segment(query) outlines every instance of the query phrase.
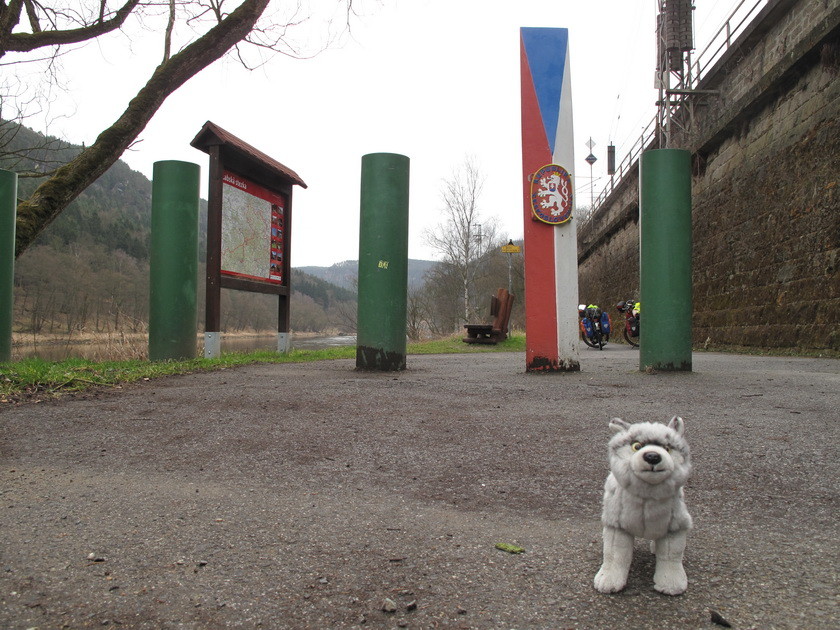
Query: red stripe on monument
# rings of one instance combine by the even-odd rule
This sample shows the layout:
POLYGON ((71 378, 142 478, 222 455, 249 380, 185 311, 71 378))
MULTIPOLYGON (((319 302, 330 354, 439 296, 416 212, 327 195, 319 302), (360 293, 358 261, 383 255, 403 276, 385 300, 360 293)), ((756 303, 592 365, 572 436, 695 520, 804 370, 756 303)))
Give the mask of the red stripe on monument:
POLYGON ((524 236, 525 255, 526 363, 527 369, 536 369, 545 359, 550 363, 545 367, 556 366, 559 359, 557 338, 554 235, 554 227, 534 219, 531 209, 530 188, 529 178, 543 166, 553 161, 549 142, 546 136, 535 88, 533 82, 524 45, 520 39, 523 182, 524 236))

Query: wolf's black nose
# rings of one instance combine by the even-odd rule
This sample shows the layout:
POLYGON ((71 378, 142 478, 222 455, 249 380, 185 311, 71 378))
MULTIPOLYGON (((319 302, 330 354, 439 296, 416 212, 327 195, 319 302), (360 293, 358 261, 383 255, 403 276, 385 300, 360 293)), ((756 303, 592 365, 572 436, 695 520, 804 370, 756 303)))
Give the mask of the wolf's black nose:
POLYGON ((660 454, 655 452, 648 452, 643 455, 644 461, 652 465, 655 465, 661 462, 662 459, 660 454))

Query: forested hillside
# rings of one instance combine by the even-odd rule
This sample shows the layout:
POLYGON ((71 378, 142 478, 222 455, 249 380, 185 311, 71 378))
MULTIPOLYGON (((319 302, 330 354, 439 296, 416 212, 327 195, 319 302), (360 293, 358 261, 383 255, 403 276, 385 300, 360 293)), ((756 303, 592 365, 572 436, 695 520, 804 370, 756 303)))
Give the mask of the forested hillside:
MULTIPOLYGON (((132 170, 124 162, 119 161, 57 218, 37 243, 60 249, 74 243, 84 244, 101 243, 110 251, 121 251, 137 259, 148 259, 151 201, 151 182, 142 174, 132 170)), ((34 175, 57 168, 77 154, 81 147, 68 144, 56 139, 42 136, 24 127, 19 127, 15 137, 0 150, 0 167, 19 173, 19 197, 29 196, 42 180, 34 175)))
MULTIPOLYGON (((145 331, 148 317, 148 277, 152 182, 120 160, 72 203, 15 263, 15 331, 71 334, 79 332, 145 331)), ((355 316, 355 292, 293 269, 292 330, 314 332, 330 330, 353 332, 355 316)), ((9 123, 3 123, 0 135, 0 168, 19 172, 19 197, 28 194, 38 185, 39 179, 30 175, 56 168, 77 153, 80 148, 20 127, 11 136, 9 123)), ((277 321, 277 297, 223 290, 222 301, 223 330, 275 330, 277 321)), ((206 203, 202 200, 200 222, 200 247, 199 304, 203 304, 203 267, 206 227, 206 203)), ((199 318, 203 321, 203 311, 200 307, 199 318)))

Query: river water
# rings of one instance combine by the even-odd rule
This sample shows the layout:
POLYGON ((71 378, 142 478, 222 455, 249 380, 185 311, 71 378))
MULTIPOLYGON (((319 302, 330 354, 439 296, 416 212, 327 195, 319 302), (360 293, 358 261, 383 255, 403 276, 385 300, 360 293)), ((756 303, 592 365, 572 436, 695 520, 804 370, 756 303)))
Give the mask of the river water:
MULTIPOLYGON (((276 335, 232 338, 226 340, 223 334, 221 342, 222 352, 248 352, 257 350, 276 349, 277 340, 276 335)), ((309 350, 356 345, 356 335, 313 337, 297 336, 293 334, 291 338, 291 345, 293 349, 309 350)))
MULTIPOLYGON (((59 361, 70 358, 82 358, 94 360, 118 360, 134 358, 147 358, 148 342, 145 338, 133 341, 114 338, 103 342, 70 342, 52 341, 48 343, 24 343, 15 345, 12 350, 12 360, 18 360, 31 357, 37 357, 50 361, 59 361)), ((222 333, 221 344, 221 352, 249 352, 259 350, 275 350, 277 345, 277 335, 226 336, 222 333)), ((327 336, 316 337, 306 336, 297 336, 293 334, 291 338, 292 349, 321 349, 356 345, 356 335, 327 336)), ((203 354, 203 340, 199 340, 197 357, 203 354)))

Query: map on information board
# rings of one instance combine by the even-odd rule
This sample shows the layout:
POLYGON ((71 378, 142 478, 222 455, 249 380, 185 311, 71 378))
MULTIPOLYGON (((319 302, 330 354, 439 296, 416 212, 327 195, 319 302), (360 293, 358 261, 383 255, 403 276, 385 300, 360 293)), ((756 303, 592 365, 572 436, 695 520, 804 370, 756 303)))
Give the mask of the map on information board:
POLYGON ((271 191, 229 171, 225 171, 223 177, 221 255, 221 274, 280 284, 284 282, 283 273, 284 248, 283 243, 285 210, 286 204, 284 195, 271 191))

